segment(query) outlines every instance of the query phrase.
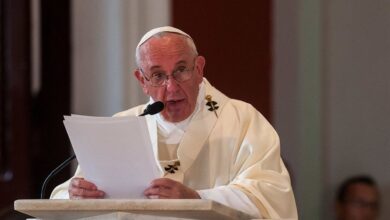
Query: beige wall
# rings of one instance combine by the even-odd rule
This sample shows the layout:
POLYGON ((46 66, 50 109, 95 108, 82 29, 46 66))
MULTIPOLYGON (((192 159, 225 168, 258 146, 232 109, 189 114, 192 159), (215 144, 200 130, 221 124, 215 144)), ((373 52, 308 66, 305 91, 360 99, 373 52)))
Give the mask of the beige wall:
MULTIPOLYGON (((309 2, 304 0, 294 1, 275 1, 274 10, 274 43, 274 115, 277 129, 281 137, 283 154, 290 164, 294 174, 298 204, 302 219, 332 219, 333 213, 332 204, 336 188, 344 178, 355 174, 368 173, 378 180, 383 194, 383 207, 390 205, 390 161, 388 157, 390 153, 390 46, 390 1, 338 0, 318 0, 309 2)), ((390 210, 383 208, 382 219, 390 219, 390 210)))
MULTIPOLYGON (((170 0, 73 0, 72 5, 73 12, 72 17, 72 94, 71 113, 98 116, 110 116, 115 113, 146 102, 147 98, 143 93, 134 77, 132 72, 136 68, 134 52, 139 40, 146 31, 154 27, 170 24, 170 0)), ((72 170, 76 170, 76 162, 74 162, 72 170)))
MULTIPOLYGON (((326 76, 325 81, 327 90, 325 96, 327 108, 326 121, 326 147, 329 160, 327 160, 327 175, 329 177, 326 191, 332 191, 345 177, 356 174, 365 173, 371 174, 380 184, 383 195, 383 206, 390 207, 390 164, 389 156, 390 152, 390 22, 390 1, 338 0, 332 0, 327 7, 327 16, 325 41, 326 47, 326 76)), ((383 208, 383 214, 382 219, 390 219, 390 209, 383 208)))
POLYGON ((139 40, 146 31, 154 27, 170 24, 170 0, 74 0, 72 3, 73 17, 72 21, 73 29, 72 37, 73 45, 72 69, 73 73, 72 104, 72 112, 78 114, 84 114, 100 116, 109 116, 117 112, 145 102, 147 99, 143 94, 133 76, 133 70, 135 69, 134 54, 135 48, 139 40))

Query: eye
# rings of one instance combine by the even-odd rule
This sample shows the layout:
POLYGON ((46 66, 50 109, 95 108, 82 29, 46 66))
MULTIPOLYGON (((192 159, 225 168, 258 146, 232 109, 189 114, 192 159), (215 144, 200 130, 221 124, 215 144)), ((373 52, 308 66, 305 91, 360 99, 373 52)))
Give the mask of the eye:
POLYGON ((152 74, 152 78, 155 80, 160 80, 165 78, 165 74, 161 72, 157 72, 152 74))
POLYGON ((186 67, 184 66, 179 66, 172 74, 175 79, 180 81, 186 71, 186 67))
POLYGON ((181 73, 185 72, 187 68, 185 66, 181 66, 177 68, 175 72, 177 73, 181 73))

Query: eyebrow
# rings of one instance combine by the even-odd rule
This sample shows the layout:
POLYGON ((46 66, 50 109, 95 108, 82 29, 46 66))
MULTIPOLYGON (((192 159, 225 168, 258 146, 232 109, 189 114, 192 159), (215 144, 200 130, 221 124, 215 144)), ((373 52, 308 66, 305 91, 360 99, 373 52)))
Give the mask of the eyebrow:
MULTIPOLYGON (((174 65, 177 66, 183 64, 187 64, 187 61, 185 60, 181 60, 179 61, 174 65)), ((161 68, 161 66, 159 65, 155 65, 151 67, 150 70, 150 71, 154 71, 153 70, 161 68)))
POLYGON ((183 60, 182 60, 178 62, 174 65, 176 66, 182 64, 187 64, 187 61, 183 60))

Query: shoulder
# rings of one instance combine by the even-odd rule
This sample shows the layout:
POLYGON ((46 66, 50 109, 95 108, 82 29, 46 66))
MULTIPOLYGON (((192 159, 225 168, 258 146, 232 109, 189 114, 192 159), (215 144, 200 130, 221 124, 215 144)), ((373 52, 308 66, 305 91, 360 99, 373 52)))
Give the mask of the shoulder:
POLYGON ((243 101, 231 99, 226 106, 226 111, 225 118, 230 122, 226 122, 232 127, 235 127, 240 137, 242 137, 243 142, 244 146, 249 147, 251 151, 259 152, 263 152, 274 149, 278 149, 280 146, 280 142, 279 135, 269 121, 254 107, 250 104, 243 101))
POLYGON ((240 124, 241 124, 245 127, 249 126, 263 131, 266 130, 277 135, 275 130, 271 124, 254 106, 249 103, 239 100, 234 99, 230 99, 226 104, 224 108, 224 114, 230 117, 226 117, 235 120, 240 124))
POLYGON ((256 117, 260 117, 265 119, 263 115, 254 107, 249 103, 240 100, 234 99, 229 99, 226 104, 225 109, 225 110, 232 111, 240 117, 246 117, 250 118, 256 116, 256 117))
POLYGON ((136 116, 142 114, 142 113, 145 108, 145 104, 141 105, 140 105, 124 111, 120 112, 117 113, 112 116, 116 117, 131 116, 136 116))

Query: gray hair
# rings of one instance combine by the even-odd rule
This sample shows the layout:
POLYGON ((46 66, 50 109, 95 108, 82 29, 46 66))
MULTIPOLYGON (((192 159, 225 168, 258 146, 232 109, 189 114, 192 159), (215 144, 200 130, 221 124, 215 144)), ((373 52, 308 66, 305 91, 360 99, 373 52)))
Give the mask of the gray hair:
POLYGON ((188 46, 190 47, 194 55, 195 56, 199 55, 198 54, 196 46, 193 40, 189 37, 188 36, 173 32, 165 31, 166 32, 161 32, 157 33, 152 36, 146 41, 142 44, 137 47, 136 50, 135 55, 136 63, 137 67, 140 67, 141 62, 140 57, 140 51, 142 46, 151 38, 161 38, 169 34, 175 34, 179 35, 184 38, 185 38, 186 41, 188 46))

